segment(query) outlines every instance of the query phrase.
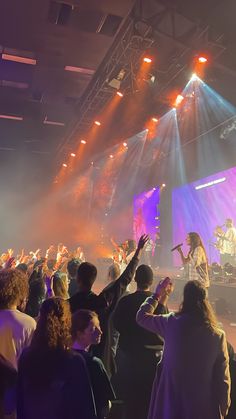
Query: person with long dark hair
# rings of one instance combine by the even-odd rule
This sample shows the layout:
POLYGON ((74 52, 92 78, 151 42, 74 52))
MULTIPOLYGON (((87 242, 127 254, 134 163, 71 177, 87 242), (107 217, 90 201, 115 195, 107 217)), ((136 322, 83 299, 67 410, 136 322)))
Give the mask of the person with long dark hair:
POLYGON ((209 287, 209 283, 208 264, 207 260, 206 251, 201 238, 199 234, 195 232, 191 232, 187 234, 186 243, 190 248, 187 256, 184 256, 181 246, 176 249, 179 253, 182 261, 184 265, 187 265, 188 269, 188 280, 197 280, 201 281, 203 285, 207 288, 209 287))
POLYGON ((17 419, 96 419, 96 411, 93 399, 93 395, 85 362, 82 356, 73 352, 69 349, 71 344, 71 316, 69 303, 61 298, 49 298, 43 302, 40 311, 40 315, 35 332, 30 347, 22 354, 19 364, 17 415, 17 419))
POLYGON ((160 334, 165 342, 163 356, 161 363, 161 372, 158 370, 153 386, 148 419, 221 419, 227 414, 230 404, 230 384, 229 361, 226 338, 224 332, 218 328, 217 322, 212 308, 207 298, 207 291, 200 281, 190 281, 185 285, 183 302, 178 313, 170 313, 166 315, 154 315, 160 298, 168 289, 171 283, 171 279, 167 278, 157 286, 155 293, 144 302, 137 313, 137 321, 139 325, 152 332, 160 334))

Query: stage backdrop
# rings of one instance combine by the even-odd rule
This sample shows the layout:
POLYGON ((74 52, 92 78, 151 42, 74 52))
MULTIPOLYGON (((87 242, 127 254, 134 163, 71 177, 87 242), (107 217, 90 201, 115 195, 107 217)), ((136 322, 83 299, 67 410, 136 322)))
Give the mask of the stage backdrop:
MULTIPOLYGON (((188 232, 198 232, 202 238, 205 245, 210 264, 211 263, 220 261, 219 252, 214 245, 216 238, 213 234, 216 226, 222 226, 225 222, 225 218, 232 218, 236 225, 236 167, 220 172, 186 185, 173 189, 172 194, 172 211, 173 233, 173 246, 180 243, 184 242, 183 252, 187 254, 188 248, 185 242, 186 236, 188 232)), ((181 264, 179 255, 174 251, 173 256, 174 265, 177 266, 181 264)), ((226 227, 222 227, 224 231, 226 227)))
POLYGON ((157 187, 150 190, 134 196, 134 214, 133 223, 134 237, 137 242, 139 238, 142 234, 149 234, 154 241, 157 233, 159 233, 160 223, 160 210, 159 206, 160 202, 160 188, 157 187))

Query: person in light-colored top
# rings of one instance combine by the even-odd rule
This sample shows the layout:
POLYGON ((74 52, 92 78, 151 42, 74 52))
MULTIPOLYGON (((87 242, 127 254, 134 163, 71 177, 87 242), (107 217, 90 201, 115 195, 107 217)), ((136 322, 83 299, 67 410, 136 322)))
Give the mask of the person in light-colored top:
POLYGON ((190 249, 186 257, 184 255, 181 246, 176 249, 179 253, 181 257, 183 264, 188 266, 188 280, 199 280, 207 289, 210 284, 209 279, 207 258, 205 249, 203 244, 201 238, 197 232, 191 232, 187 234, 186 242, 190 248, 190 249))
POLYGON ((30 344, 32 336, 36 327, 36 323, 34 319, 19 310, 21 310, 25 308, 28 292, 28 280, 26 275, 18 269, 5 269, 0 271, 0 354, 7 360, 17 369, 18 360, 24 348, 26 348, 30 344))
POLYGON ((223 419, 227 414, 230 404, 230 386, 229 359, 225 334, 218 326, 213 310, 207 298, 207 291, 200 281, 190 281, 185 285, 183 302, 178 313, 170 313, 166 315, 153 315, 156 309, 163 292, 165 292, 171 284, 171 280, 167 278, 158 285, 154 294, 141 305, 136 318, 139 325, 152 332, 159 334, 165 341, 163 357, 155 379, 153 385, 148 419, 223 419))

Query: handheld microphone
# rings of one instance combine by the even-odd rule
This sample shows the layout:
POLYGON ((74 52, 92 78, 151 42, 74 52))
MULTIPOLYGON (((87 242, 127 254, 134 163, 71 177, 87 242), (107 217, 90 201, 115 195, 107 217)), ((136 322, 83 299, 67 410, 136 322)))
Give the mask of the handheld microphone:
POLYGON ((181 243, 175 246, 175 247, 171 249, 171 253, 172 252, 183 246, 183 243, 181 243))

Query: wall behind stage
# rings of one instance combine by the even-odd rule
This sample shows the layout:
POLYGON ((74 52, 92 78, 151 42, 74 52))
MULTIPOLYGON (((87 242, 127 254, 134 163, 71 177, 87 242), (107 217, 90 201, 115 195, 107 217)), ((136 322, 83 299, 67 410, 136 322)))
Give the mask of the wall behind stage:
MULTIPOLYGON (((173 245, 186 241, 185 240, 187 233, 194 231, 199 233, 206 248, 208 258, 210 263, 219 262, 219 251, 213 246, 217 238, 213 235, 216 225, 220 226, 224 224, 226 218, 232 218, 236 225, 236 167, 233 168, 219 172, 207 177, 186 185, 173 189, 172 194, 172 203, 173 245)), ((180 265, 180 259, 176 251, 174 252, 173 259, 175 265, 180 265)), ((184 243, 184 253, 188 252, 188 246, 184 243)))

